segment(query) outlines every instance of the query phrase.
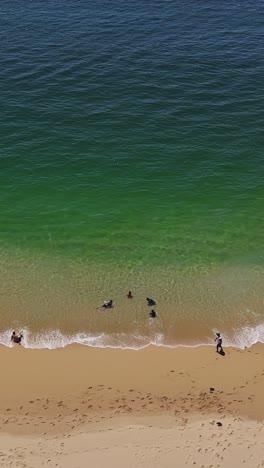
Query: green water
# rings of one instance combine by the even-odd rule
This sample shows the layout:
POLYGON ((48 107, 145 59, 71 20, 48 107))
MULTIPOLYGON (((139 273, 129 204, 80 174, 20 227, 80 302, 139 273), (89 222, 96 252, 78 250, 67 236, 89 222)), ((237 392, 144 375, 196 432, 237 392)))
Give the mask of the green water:
POLYGON ((45 164, 37 162, 32 156, 21 164, 15 159, 10 160, 10 167, 1 172, 1 197, 4 201, 1 211, 2 216, 1 243, 3 247, 36 250, 52 255, 77 256, 92 262, 126 264, 140 264, 152 267, 169 264, 177 266, 184 264, 215 264, 222 262, 263 263, 263 216, 261 217, 263 204, 261 178, 258 165, 252 163, 251 157, 244 163, 219 162, 199 154, 192 158, 187 153, 186 158, 161 154, 161 164, 158 155, 149 154, 149 161, 131 157, 122 158, 115 155, 116 159, 106 162, 98 157, 97 161, 90 160, 88 151, 87 156, 70 162, 65 158, 55 156, 53 162, 45 164))

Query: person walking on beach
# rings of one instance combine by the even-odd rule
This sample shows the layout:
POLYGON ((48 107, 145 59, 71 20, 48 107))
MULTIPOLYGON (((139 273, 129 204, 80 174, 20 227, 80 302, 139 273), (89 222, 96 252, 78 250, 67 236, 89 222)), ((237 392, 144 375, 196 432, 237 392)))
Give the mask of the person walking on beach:
POLYGON ((18 344, 22 344, 21 343, 23 337, 22 333, 19 333, 18 336, 14 330, 11 336, 11 341, 18 344))
POLYGON ((215 337, 216 347, 216 352, 221 354, 222 352, 223 354, 222 339, 221 335, 220 333, 216 333, 216 339, 215 337))

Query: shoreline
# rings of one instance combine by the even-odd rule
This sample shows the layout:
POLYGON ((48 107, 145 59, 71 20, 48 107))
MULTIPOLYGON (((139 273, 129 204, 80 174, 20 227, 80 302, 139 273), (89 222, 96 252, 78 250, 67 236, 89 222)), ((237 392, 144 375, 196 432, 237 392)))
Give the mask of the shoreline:
MULTIPOLYGON (((80 332, 71 334, 63 333, 59 329, 43 331, 42 333, 32 331, 26 328, 20 327, 23 335, 21 346, 26 349, 45 350, 45 349, 52 350, 64 349, 70 346, 81 346, 89 348, 106 349, 113 349, 138 351, 152 347, 171 349, 190 348, 192 349, 206 346, 210 347, 214 346, 214 337, 217 329, 212 329, 208 334, 206 343, 197 341, 191 342, 168 343, 161 330, 156 332, 156 334, 151 336, 145 336, 121 333, 115 333, 107 334, 104 332, 94 334, 87 332, 80 332)), ((245 326, 230 332, 236 335, 236 339, 226 332, 221 333, 223 340, 224 347, 228 349, 233 348, 243 350, 259 344, 264 344, 264 322, 254 327, 245 326)), ((10 340, 13 330, 11 328, 0 333, 0 347, 12 348, 14 346, 10 340)))
POLYGON ((112 267, 76 261, 72 263, 52 256, 42 257, 41 253, 33 257, 29 252, 20 252, 21 256, 3 251, 2 256, 1 269, 3 278, 0 303, 1 323, 0 342, 8 342, 11 328, 17 331, 28 329, 29 339, 28 346, 37 347, 35 337, 39 336, 43 343, 40 347, 55 348, 75 341, 85 344, 107 345, 134 348, 141 348, 148 344, 161 344, 171 346, 186 345, 209 344, 215 332, 220 331, 223 337, 225 346, 247 347, 258 341, 264 342, 263 299, 263 267, 222 264, 218 265, 191 265, 186 267, 175 264, 173 268, 166 264, 151 270, 148 265, 128 264, 120 265, 113 262, 112 267), (145 302, 148 295, 156 300, 155 310, 158 316, 153 322, 149 320, 150 309, 145 302), (110 298, 114 299, 114 308, 108 311, 102 311, 101 304, 110 298), (127 299, 127 293, 131 288, 133 296, 132 300, 127 299), (52 336, 61 330, 58 339, 52 336), (1 339, 7 330, 8 338, 1 339))
MULTIPOLYGON (((93 348, 77 345, 55 350, 32 350, 17 346, 11 349, 1 346, 0 433, 2 452, 5 462, 0 457, 0 466, 8 466, 8 457, 16 463, 23 451, 25 466, 79 467, 83 468, 89 464, 102 468, 106 466, 103 453, 109 453, 108 466, 124 467, 137 466, 175 466, 175 455, 182 460, 182 466, 192 466, 199 453, 200 465, 209 466, 209 453, 219 462, 236 447, 240 449, 241 462, 245 467, 261 466, 256 444, 262 445, 264 412, 263 401, 264 377, 264 345, 258 344, 249 349, 226 348, 225 356, 219 356, 211 346, 172 349, 152 346, 138 351, 103 348, 93 348), (136 455, 144 459, 143 465, 131 463, 136 455), (152 452, 156 454, 156 462, 153 461, 152 452), (40 446, 42 450, 36 455, 40 446)), ((236 466, 226 461, 225 467, 236 466)))

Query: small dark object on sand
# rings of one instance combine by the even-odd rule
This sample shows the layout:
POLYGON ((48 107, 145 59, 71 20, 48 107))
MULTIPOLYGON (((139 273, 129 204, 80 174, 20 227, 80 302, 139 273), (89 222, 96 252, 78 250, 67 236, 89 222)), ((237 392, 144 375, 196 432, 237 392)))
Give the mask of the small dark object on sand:
POLYGON ((216 423, 218 427, 221 427, 222 425, 222 423, 220 422, 218 422, 216 423))
POLYGON ((212 393, 216 390, 215 389, 214 387, 210 387, 210 393, 212 393))

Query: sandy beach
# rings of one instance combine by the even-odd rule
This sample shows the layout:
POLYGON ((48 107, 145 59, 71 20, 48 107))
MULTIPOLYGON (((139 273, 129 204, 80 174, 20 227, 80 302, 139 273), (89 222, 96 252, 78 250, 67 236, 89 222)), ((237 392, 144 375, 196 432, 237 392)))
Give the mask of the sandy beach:
POLYGON ((79 468, 88 467, 191 467, 264 467, 264 408, 263 401, 264 379, 264 345, 256 345, 244 351, 227 347, 225 356, 217 355, 214 347, 180 348, 174 349, 151 347, 139 351, 71 346, 53 351, 24 349, 21 345, 10 349, 1 346, 1 359, 0 420, 1 434, 0 467, 66 467, 79 468))

